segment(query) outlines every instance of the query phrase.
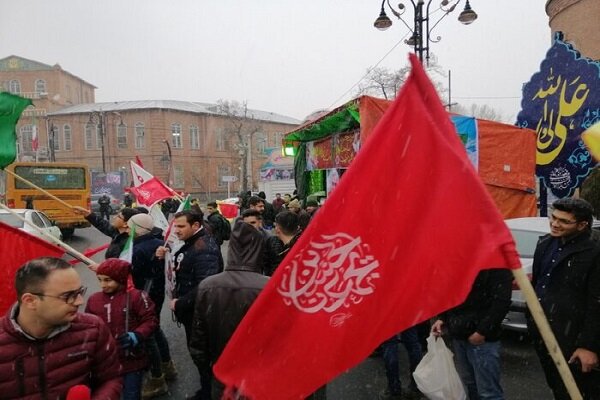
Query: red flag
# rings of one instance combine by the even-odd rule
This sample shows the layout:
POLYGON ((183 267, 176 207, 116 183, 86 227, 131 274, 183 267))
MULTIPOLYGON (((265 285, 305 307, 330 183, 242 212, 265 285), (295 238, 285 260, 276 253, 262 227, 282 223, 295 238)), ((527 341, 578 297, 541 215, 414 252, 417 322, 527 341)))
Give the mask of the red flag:
MULTIPOLYGON (((102 251, 108 248, 109 244, 109 243, 106 244, 96 248, 90 248, 86 249, 83 253, 83 255, 89 258, 102 251)), ((82 261, 77 259, 73 259, 68 262, 72 265, 75 265, 82 261)))
POLYGON ((0 302, 0 315, 4 315, 8 309, 16 300, 16 294, 14 286, 15 274, 18 268, 31 259, 43 256, 61 257, 64 253, 64 250, 52 244, 6 224, 0 222, 0 254, 2 254, 2 268, 0 268, 0 302))
POLYGON ((139 205, 150 207, 158 201, 174 196, 172 190, 155 177, 154 177, 137 186, 129 189, 136 196, 136 200, 139 205))
POLYGON ((139 156, 137 154, 135 157, 135 161, 137 165, 138 165, 142 168, 144 168, 143 164, 139 156))
POLYGON ((411 54, 412 72, 398 97, 385 114, 330 197, 284 260, 233 335, 213 370, 218 379, 252 399, 303 399, 337 375, 365 359, 379 344, 393 335, 464 301, 478 272, 491 267, 518 268, 519 261, 511 234, 472 166, 461 142, 433 87, 415 56, 411 54))

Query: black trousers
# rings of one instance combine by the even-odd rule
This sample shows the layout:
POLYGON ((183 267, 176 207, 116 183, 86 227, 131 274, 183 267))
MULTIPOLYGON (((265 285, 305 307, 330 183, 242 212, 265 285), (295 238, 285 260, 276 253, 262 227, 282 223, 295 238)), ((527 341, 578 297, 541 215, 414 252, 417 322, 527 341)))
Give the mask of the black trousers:
MULTIPOLYGON (((553 393, 555 400, 571 400, 566 388, 558 371, 553 361, 544 344, 541 340, 534 340, 534 346, 541 364, 548 384, 553 393)), ((570 368, 576 383, 582 395, 584 400, 600 400, 600 371, 595 369, 588 373, 582 373, 580 364, 571 364, 570 368)), ((571 354, 563 354, 567 362, 571 354)))

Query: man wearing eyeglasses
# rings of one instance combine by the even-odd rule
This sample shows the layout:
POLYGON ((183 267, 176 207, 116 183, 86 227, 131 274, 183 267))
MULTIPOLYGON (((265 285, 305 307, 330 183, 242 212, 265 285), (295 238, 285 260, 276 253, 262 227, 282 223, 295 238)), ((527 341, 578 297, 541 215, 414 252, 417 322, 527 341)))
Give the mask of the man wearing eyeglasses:
POLYGON ((18 301, 0 321, 0 397, 10 399, 63 399, 70 388, 76 385, 86 385, 92 389, 92 399, 119 400, 122 386, 115 342, 107 326, 98 317, 77 312, 82 303, 85 291, 78 274, 72 266, 63 260, 51 257, 41 257, 27 262, 17 271, 15 282, 18 301))
MULTIPOLYGON (((600 399, 600 370, 598 370, 598 356, 600 352, 600 245, 591 238, 591 228, 593 220, 593 208, 586 200, 566 198, 553 202, 550 218, 550 233, 540 238, 534 254, 532 284, 562 351, 569 363, 576 382, 585 399, 600 399)), ((528 315, 528 326, 548 383, 556 399, 570 399, 565 387, 532 319, 528 315)))

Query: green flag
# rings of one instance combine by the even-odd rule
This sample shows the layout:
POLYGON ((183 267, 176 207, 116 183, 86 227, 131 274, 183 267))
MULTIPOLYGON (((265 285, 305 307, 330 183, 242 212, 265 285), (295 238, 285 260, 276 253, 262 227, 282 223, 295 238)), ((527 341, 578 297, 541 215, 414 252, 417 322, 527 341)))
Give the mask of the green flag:
POLYGON ((14 161, 16 157, 16 133, 15 128, 23 110, 28 106, 32 104, 32 101, 6 92, 0 92, 0 169, 3 169, 14 161))
POLYGON ((119 259, 132 263, 133 247, 133 241, 135 237, 135 229, 136 225, 132 223, 132 227, 130 229, 129 236, 121 253, 120 254, 119 259))

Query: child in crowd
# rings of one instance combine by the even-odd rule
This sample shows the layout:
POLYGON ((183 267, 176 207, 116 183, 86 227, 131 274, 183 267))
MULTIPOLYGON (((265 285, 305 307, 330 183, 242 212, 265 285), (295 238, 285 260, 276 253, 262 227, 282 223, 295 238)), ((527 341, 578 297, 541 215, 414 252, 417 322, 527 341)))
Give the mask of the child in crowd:
POLYGON ((107 324, 120 347, 119 358, 122 366, 123 386, 123 400, 140 400, 143 376, 148 363, 144 348, 144 342, 154 331, 158 325, 153 303, 145 292, 132 288, 128 290, 127 283, 131 268, 131 263, 115 258, 110 258, 99 264, 96 273, 102 291, 92 295, 88 300, 85 311, 98 316, 107 324))

